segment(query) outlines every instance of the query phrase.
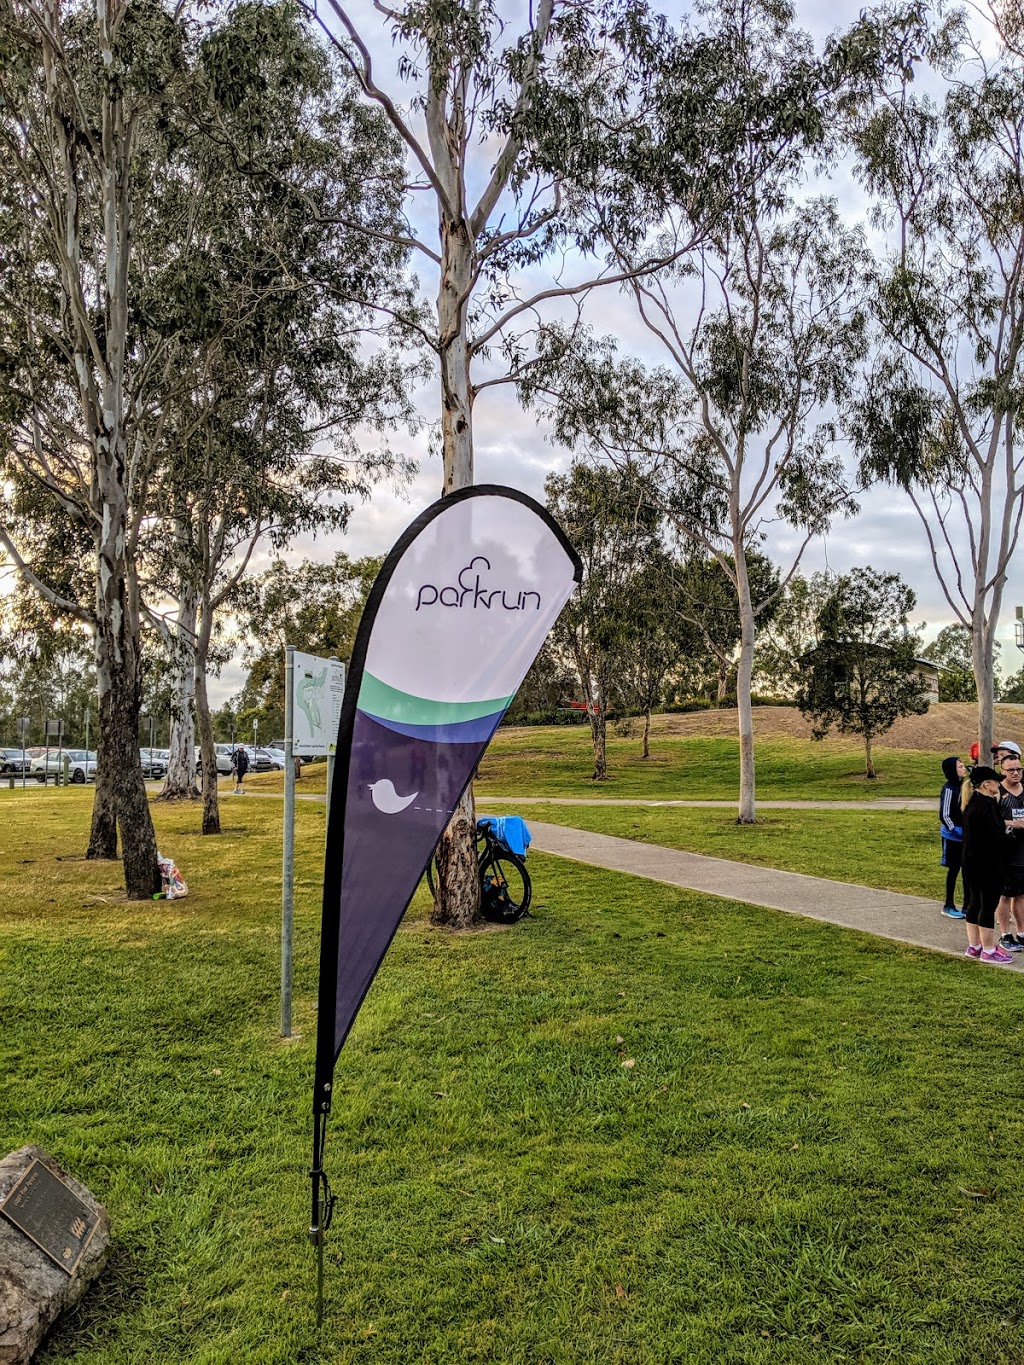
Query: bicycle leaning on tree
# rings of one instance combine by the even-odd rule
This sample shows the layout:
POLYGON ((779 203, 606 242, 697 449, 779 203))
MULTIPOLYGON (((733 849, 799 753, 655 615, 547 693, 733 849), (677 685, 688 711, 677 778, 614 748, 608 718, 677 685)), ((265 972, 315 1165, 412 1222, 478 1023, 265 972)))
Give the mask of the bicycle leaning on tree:
MULTIPOLYGON (((514 923, 528 914, 532 896, 532 882, 523 859, 492 832, 489 819, 485 817, 477 822, 477 854, 481 893, 481 915, 486 920, 499 923, 514 923)), ((438 877, 436 859, 432 858, 427 868, 427 880, 432 896, 435 892, 438 877)))

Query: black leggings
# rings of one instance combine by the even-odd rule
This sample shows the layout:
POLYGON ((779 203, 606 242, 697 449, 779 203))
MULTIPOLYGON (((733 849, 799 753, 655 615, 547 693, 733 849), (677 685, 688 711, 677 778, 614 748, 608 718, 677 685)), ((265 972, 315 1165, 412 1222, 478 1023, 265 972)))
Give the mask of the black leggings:
POLYGON ((969 885, 969 897, 965 908, 967 922, 985 929, 993 929, 995 922, 995 911, 1001 896, 1001 888, 999 883, 989 883, 972 880, 969 885))
MULTIPOLYGON (((943 846, 947 870, 946 881, 945 906, 955 906, 955 892, 957 877, 961 872, 963 845, 961 841, 943 840, 943 846)), ((965 905, 968 899, 968 888, 965 874, 962 880, 963 901, 965 905)))

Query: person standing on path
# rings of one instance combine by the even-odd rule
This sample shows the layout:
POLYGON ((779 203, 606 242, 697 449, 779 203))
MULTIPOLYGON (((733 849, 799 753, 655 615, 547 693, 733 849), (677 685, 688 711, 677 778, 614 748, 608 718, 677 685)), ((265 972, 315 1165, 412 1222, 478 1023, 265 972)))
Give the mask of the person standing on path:
POLYGON ((988 963, 1005 965, 1013 962, 1013 955, 996 944, 995 915, 1005 882, 1009 849, 1009 838, 1004 821, 1000 798, 999 775, 990 767, 978 765, 970 773, 973 792, 963 812, 964 847, 963 852, 963 867, 969 892, 966 916, 968 943, 966 955, 988 963))
MULTIPOLYGON (((963 831, 962 824, 963 818, 960 801, 961 786, 967 774, 966 767, 960 758, 954 755, 943 760, 942 769, 946 781, 940 793, 939 808, 942 849, 941 865, 947 868, 945 898, 942 914, 952 919, 963 920, 966 912, 957 906, 955 898, 956 880, 962 869, 963 831)), ((962 882, 963 903, 967 901, 966 881, 962 882)))
POLYGON ((1009 830, 1009 847, 1006 880, 997 911, 997 918, 1001 932, 999 946, 1010 952, 1024 951, 1024 842, 1024 767, 1020 756, 1010 752, 1002 759, 1001 806, 1004 822, 1014 822, 1014 828, 1009 830), (1011 914, 1016 933, 1011 932, 1011 914))
POLYGON ((247 752, 241 744, 232 755, 232 769, 235 779, 234 794, 244 794, 244 779, 250 765, 247 752))

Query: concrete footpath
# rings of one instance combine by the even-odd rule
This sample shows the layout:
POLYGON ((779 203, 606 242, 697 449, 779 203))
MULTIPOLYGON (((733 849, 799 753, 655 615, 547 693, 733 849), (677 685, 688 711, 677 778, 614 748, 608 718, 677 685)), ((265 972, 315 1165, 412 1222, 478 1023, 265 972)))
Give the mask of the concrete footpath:
MULTIPOLYGON (((539 796, 533 797, 476 795, 476 804, 532 805, 651 807, 683 807, 736 809, 738 799, 724 800, 633 798, 577 798, 553 796, 539 796)), ((937 802, 932 798, 884 797, 859 800, 793 799, 757 800, 757 809, 810 809, 876 811, 935 811, 937 802)))
MULTIPOLYGON (((963 923, 942 917, 938 900, 929 899, 742 863, 538 821, 531 819, 532 849, 589 865, 723 898, 740 901, 806 917, 960 957, 967 941, 963 923)), ((510 807, 534 804, 644 806, 736 806, 734 801, 688 801, 571 798, 477 797, 477 805, 500 803, 510 807)), ((868 801, 759 801, 759 808, 894 810, 934 809, 934 801, 914 798, 885 798, 868 801)), ((1002 970, 1024 972, 1024 953, 1002 970)), ((310 793, 301 799, 323 801, 324 796, 310 793)), ((278 793, 252 792, 256 795, 280 798, 278 793)))
MULTIPOLYGON (((963 924, 943 917, 938 901, 751 865, 531 820, 532 849, 586 864, 724 898, 741 901, 834 924, 948 954, 962 956, 967 941, 963 924)), ((1002 970, 1024 972, 1023 953, 1002 970)))

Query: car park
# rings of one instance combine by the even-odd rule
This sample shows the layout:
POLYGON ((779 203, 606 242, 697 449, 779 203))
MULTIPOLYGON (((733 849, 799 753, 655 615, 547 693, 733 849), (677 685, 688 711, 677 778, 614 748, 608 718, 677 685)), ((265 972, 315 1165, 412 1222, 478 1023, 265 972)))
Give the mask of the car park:
POLYGON ((157 756, 157 751, 141 747, 139 751, 143 776, 147 779, 160 779, 166 775, 166 763, 157 756))
POLYGON ((32 758, 27 752, 23 754, 21 748, 2 748, 0 752, 0 774, 9 774, 14 773, 18 774, 31 772, 32 758))
MULTIPOLYGON (((285 743, 285 739, 276 739, 266 746, 270 754, 279 753, 283 758, 286 752, 285 743)), ((294 757, 299 759, 300 763, 305 764, 312 761, 312 756, 307 754, 300 753, 297 748, 293 748, 294 757)), ((293 741, 293 746, 296 742, 297 741, 293 741)))
POLYGON ((260 749, 259 752, 265 754, 269 757, 273 769, 283 771, 286 764, 286 755, 284 750, 268 746, 264 749, 260 749))
POLYGON ((264 749, 245 745, 245 751, 249 759, 250 771, 257 772, 273 771, 275 765, 268 752, 264 749))
POLYGON ((83 785, 86 781, 95 779, 97 767, 97 753, 83 750, 51 749, 48 755, 44 754, 32 762, 31 775, 44 784, 48 778, 63 778, 65 757, 68 761, 68 774, 71 782, 83 785))
MULTIPOLYGON (((232 756, 235 748, 230 744, 216 743, 214 747, 218 775, 230 775, 232 768, 232 756)), ((197 774, 202 775, 202 761, 201 750, 198 745, 195 752, 196 756, 197 774)))

